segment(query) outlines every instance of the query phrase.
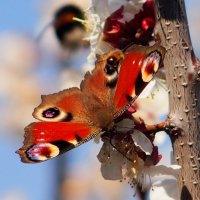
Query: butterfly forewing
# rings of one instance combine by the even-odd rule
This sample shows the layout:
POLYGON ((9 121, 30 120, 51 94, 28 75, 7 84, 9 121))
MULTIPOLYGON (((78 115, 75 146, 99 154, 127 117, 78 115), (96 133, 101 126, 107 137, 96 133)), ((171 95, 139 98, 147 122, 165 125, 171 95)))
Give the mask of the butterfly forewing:
POLYGON ((83 92, 86 93, 90 94, 99 100, 102 104, 103 105, 108 107, 112 104, 113 98, 112 100, 114 90, 118 79, 120 67, 120 63, 121 63, 124 57, 123 53, 119 50, 115 49, 106 54, 102 55, 96 62, 94 70, 90 73, 86 73, 85 78, 82 82, 80 87, 83 92))
POLYGON ((99 103, 92 98, 91 96, 89 97, 85 94, 78 88, 72 88, 50 95, 42 96, 42 102, 34 111, 33 116, 44 122, 37 122, 31 124, 25 128, 25 138, 23 147, 16 152, 21 156, 23 162, 31 162, 31 163, 44 161, 54 157, 75 147, 89 140, 102 130, 97 126, 98 122, 95 117, 92 116, 92 109, 99 107, 99 103))
POLYGON ((164 48, 159 46, 155 45, 151 47, 136 46, 130 47, 124 55, 124 60, 122 62, 114 96, 115 113, 115 117, 117 117, 127 109, 127 107, 131 105, 140 94, 146 86, 152 79, 154 75, 158 70, 162 63, 162 60, 164 56, 164 48))

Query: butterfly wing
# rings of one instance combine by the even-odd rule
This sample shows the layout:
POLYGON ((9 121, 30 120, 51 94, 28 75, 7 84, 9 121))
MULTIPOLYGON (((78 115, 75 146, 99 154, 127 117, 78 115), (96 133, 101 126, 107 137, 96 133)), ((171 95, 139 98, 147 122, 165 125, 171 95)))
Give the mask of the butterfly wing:
POLYGON ((101 56, 91 74, 87 73, 81 84, 80 89, 76 88, 72 88, 53 94, 42 96, 42 102, 34 111, 33 116, 37 119, 44 122, 33 123, 25 128, 25 138, 23 147, 16 152, 21 156, 23 162, 40 162, 52 158, 81 144, 84 142, 89 140, 97 135, 101 130, 112 122, 114 117, 113 109, 110 105, 112 95, 111 95, 117 80, 117 73, 106 73, 107 61, 113 62, 114 57, 114 66, 117 68, 123 57, 123 53, 118 50, 114 50, 102 56, 101 56))
POLYGON ((34 123, 25 128, 25 138, 23 147, 18 150, 23 162, 39 162, 47 160, 54 157, 75 147, 92 138, 113 122, 114 117, 116 117, 125 110, 126 105, 131 103, 141 92, 151 79, 161 62, 161 55, 164 50, 160 47, 155 46, 150 48, 135 46, 128 49, 125 54, 119 50, 114 50, 100 57, 97 61, 94 69, 91 74, 87 73, 84 80, 81 84, 80 89, 76 88, 72 88, 50 95, 42 96, 42 102, 34 111, 33 116, 37 119, 43 121, 34 123))
POLYGON ((95 66, 94 70, 90 73, 86 73, 84 81, 82 81, 81 85, 81 89, 84 93, 88 93, 92 95, 95 98, 99 99, 103 106, 104 105, 108 107, 109 107, 112 101, 113 92, 115 88, 118 78, 118 76, 120 68, 120 64, 124 58, 124 55, 122 51, 115 49, 99 57, 95 64, 95 66))
POLYGON ((122 51, 114 49, 107 53, 102 56, 97 60, 95 68, 91 73, 86 74, 86 79, 81 83, 81 88, 84 92, 91 93, 94 97, 99 99, 107 108, 111 108, 110 112, 114 111, 113 115, 116 117, 120 116, 132 102, 136 99, 146 86, 150 82, 154 75, 162 64, 162 61, 165 53, 165 49, 159 45, 155 45, 150 47, 136 45, 132 45, 123 53, 122 51))
POLYGON ((57 156, 76 147, 85 142, 89 140, 88 136, 92 133, 92 137, 100 132, 93 127, 92 127, 85 123, 79 122, 36 122, 31 124, 25 128, 25 138, 23 147, 16 152, 20 155, 22 162, 31 163, 36 163, 48 160, 57 156))
POLYGON ((20 155, 23 162, 32 163, 45 161, 78 146, 83 143, 89 140, 100 132, 101 130, 99 127, 94 125, 95 123, 92 117, 91 108, 95 109, 99 104, 92 98, 84 94, 77 88, 72 88, 50 95, 42 96, 42 102, 34 111, 33 116, 37 119, 44 122, 36 122, 31 124, 25 128, 25 138, 23 147, 16 152, 20 155), (90 110, 89 110, 87 105, 90 105, 90 110))
POLYGON ((162 64, 162 61, 164 56, 165 50, 162 46, 155 45, 151 47, 137 46, 133 46, 126 50, 124 55, 124 59, 121 65, 120 71, 115 91, 114 97, 115 117, 120 116, 126 109, 126 108, 130 106, 140 94, 146 86, 152 79, 154 75, 162 64))

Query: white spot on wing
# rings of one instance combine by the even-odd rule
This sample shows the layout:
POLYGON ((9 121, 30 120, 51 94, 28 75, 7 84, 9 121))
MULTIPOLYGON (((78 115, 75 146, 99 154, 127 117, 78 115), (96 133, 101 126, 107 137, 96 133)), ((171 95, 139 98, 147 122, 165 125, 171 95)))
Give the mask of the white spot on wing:
POLYGON ((140 67, 143 61, 141 58, 140 61, 139 60, 138 64, 140 67))
POLYGON ((77 145, 79 143, 75 140, 69 140, 68 142, 74 145, 77 145))
POLYGON ((118 73, 117 72, 113 72, 115 73, 109 76, 108 75, 106 76, 108 81, 110 82, 115 79, 118 75, 118 73))

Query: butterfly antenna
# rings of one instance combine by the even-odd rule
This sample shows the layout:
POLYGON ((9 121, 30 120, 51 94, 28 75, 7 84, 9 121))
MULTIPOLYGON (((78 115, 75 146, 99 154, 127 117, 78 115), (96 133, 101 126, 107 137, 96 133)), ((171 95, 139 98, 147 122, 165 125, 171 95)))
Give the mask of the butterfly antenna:
POLYGON ((54 21, 53 19, 52 21, 45 25, 39 33, 40 34, 36 35, 35 41, 38 42, 42 39, 43 36, 46 32, 49 27, 53 25, 54 21))

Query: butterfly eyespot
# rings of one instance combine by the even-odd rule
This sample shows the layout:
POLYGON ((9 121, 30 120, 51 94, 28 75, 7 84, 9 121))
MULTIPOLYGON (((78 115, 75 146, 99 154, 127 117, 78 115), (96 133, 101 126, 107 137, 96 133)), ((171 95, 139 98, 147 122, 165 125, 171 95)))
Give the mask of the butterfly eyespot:
POLYGON ((29 159, 33 161, 44 161, 57 156, 57 154, 58 156, 60 151, 59 148, 57 146, 50 143, 41 143, 39 144, 33 145, 32 147, 28 149, 26 153, 29 159))
POLYGON ((112 56, 113 57, 109 57, 107 60, 107 64, 113 66, 111 65, 115 65, 117 62, 117 58, 112 56))
POLYGON ((116 69, 112 66, 108 65, 107 64, 104 70, 107 75, 111 75, 115 73, 116 69))
POLYGON ((149 55, 144 62, 141 70, 142 74, 142 79, 144 82, 148 82, 153 78, 153 74, 156 72, 157 72, 159 65, 161 57, 160 53, 156 51, 153 52, 149 54, 149 55))
POLYGON ((43 111, 42 116, 45 118, 53 118, 57 117, 60 113, 59 109, 57 108, 48 108, 47 110, 43 111))
POLYGON ((69 112, 68 112, 64 120, 62 120, 68 122, 73 120, 73 114, 69 112))
POLYGON ((53 107, 47 106, 49 107, 44 106, 40 106, 36 108, 35 109, 33 115, 36 119, 43 121, 47 121, 51 122, 50 121, 54 122, 59 121, 71 121, 73 120, 73 116, 72 113, 68 112, 65 111, 60 108, 55 107, 51 106, 53 107))

